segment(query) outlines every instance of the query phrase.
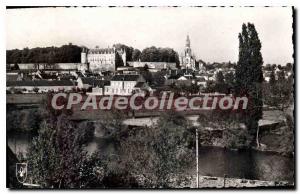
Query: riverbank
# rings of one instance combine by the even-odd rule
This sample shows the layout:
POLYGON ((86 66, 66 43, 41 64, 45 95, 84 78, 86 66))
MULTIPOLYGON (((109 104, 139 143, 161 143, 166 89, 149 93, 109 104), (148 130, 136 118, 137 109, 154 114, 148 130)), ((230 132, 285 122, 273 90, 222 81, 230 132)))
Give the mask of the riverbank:
MULTIPOLYGON (((231 178, 226 178, 222 177, 204 176, 200 176, 199 179, 199 188, 247 188, 268 187, 283 187, 288 188, 286 187, 294 188, 294 184, 286 181, 273 181, 251 180, 247 179, 231 178)), ((171 179, 170 187, 173 188, 197 188, 196 180, 196 176, 192 176, 187 176, 179 178, 175 178, 171 179)))

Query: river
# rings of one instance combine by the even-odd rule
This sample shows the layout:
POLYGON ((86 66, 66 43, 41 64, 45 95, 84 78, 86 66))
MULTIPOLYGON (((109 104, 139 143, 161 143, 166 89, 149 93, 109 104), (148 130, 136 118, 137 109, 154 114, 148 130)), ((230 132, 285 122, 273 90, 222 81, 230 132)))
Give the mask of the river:
MULTIPOLYGON (((227 175, 227 177, 252 179, 261 180, 286 181, 294 182, 294 158, 282 156, 277 154, 264 152, 244 150, 246 151, 234 151, 216 147, 200 147, 199 152, 199 171, 200 175, 224 177, 222 176, 227 175)), ((12 133, 14 134, 8 134, 7 143, 14 152, 26 154, 29 144, 31 141, 33 136, 29 134, 12 133)), ((97 150, 107 153, 113 153, 115 149, 113 142, 108 141, 99 135, 99 137, 96 133, 94 138, 87 146, 87 150, 91 153, 97 150)), ((196 172, 193 167, 187 172, 192 174, 196 172)))

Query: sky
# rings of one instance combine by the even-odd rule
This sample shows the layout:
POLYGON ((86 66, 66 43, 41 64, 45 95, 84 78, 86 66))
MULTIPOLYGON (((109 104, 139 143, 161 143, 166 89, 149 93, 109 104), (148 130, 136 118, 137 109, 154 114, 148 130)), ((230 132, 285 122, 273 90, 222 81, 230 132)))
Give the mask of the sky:
POLYGON ((141 7, 129 8, 122 7, 114 8, 100 7, 90 8, 46 8, 24 9, 6 9, 6 49, 58 46, 70 43, 91 48, 98 46, 101 48, 111 47, 116 43, 122 43, 141 50, 147 47, 153 46, 160 47, 171 47, 181 55, 184 49, 186 36, 189 35, 191 42, 192 51, 198 59, 208 62, 236 62, 238 59, 238 35, 241 30, 242 24, 249 22, 254 23, 260 39, 262 43, 262 55, 265 63, 278 64, 284 65, 289 62, 293 62, 293 47, 292 36, 293 32, 292 23, 292 8, 288 7, 236 7, 232 8, 193 7, 165 7, 139 8, 141 7))

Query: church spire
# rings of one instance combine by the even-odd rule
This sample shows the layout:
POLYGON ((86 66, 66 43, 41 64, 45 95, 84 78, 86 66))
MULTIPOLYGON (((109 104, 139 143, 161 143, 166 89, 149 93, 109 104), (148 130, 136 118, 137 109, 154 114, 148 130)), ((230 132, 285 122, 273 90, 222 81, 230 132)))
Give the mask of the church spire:
POLYGON ((187 36, 186 43, 186 47, 190 47, 190 39, 188 34, 187 36))

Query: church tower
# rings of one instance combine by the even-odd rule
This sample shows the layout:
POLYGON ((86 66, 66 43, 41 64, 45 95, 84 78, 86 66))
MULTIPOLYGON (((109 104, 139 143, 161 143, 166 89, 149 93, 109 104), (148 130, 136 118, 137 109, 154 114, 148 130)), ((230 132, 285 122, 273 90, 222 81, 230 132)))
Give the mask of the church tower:
POLYGON ((195 58, 193 54, 192 53, 190 39, 188 34, 186 39, 185 46, 185 47, 183 55, 181 58, 181 68, 190 69, 195 69, 195 58))
POLYGON ((191 56, 191 52, 190 41, 189 35, 187 35, 185 47, 185 56, 191 56))

